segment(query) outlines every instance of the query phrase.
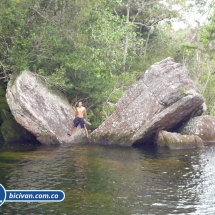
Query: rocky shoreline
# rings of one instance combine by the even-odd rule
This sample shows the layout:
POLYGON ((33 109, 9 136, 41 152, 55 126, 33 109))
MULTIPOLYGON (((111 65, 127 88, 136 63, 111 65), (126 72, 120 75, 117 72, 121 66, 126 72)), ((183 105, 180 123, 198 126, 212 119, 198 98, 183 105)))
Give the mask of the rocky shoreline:
MULTIPOLYGON (((182 65, 173 61, 170 57, 160 62, 155 63, 145 72, 140 79, 127 90, 116 104, 114 113, 110 116, 90 135, 89 142, 98 144, 131 146, 134 145, 143 145, 149 142, 160 147, 165 146, 171 149, 182 149, 203 147, 205 143, 215 141, 214 129, 215 125, 215 117, 202 115, 206 109, 203 97, 189 76, 187 69, 182 65)), ((37 140, 43 144, 58 144, 71 143, 84 138, 84 132, 78 128, 70 138, 66 134, 72 124, 74 113, 66 98, 59 94, 51 91, 47 87, 36 75, 28 71, 23 71, 15 80, 8 83, 6 96, 7 102, 3 99, 2 106, 0 106, 0 111, 7 113, 9 119, 6 120, 1 114, 1 132, 4 139, 7 139, 5 135, 8 128, 6 124, 16 120, 17 125, 11 128, 21 134, 26 139, 33 135, 37 140), (25 132, 29 133, 26 136, 25 132)), ((0 96, 4 97, 4 91, 0 91, 0 96)))

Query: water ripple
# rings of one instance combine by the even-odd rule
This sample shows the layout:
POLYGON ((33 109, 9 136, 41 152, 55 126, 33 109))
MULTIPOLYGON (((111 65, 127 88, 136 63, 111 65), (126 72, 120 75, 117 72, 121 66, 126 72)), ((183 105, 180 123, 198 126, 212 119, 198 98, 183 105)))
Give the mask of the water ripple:
POLYGON ((0 151, 0 179, 6 189, 62 189, 66 195, 65 201, 56 204, 52 203, 5 203, 0 209, 0 214, 19 214, 23 215, 50 214, 62 214, 69 215, 90 214, 94 215, 107 214, 151 214, 155 215, 178 214, 201 214, 211 215, 215 214, 215 169, 214 145, 198 151, 189 150, 187 151, 151 150, 145 150, 126 147, 112 147, 85 145, 75 145, 67 145, 56 147, 51 146, 47 147, 41 146, 33 149, 23 150, 11 150, 5 149, 0 151))

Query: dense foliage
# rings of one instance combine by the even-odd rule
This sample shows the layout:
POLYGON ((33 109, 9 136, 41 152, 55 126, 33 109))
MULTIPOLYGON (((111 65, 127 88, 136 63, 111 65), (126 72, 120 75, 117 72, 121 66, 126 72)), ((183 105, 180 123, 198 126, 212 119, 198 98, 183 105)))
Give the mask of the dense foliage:
POLYGON ((114 105, 122 93, 131 83, 135 82, 150 65, 169 56, 186 65, 207 101, 209 113, 215 114, 214 105, 215 99, 214 95, 214 67, 215 61, 213 57, 215 44, 214 35, 215 16, 212 12, 213 0, 209 6, 208 1, 196 0, 191 1, 181 0, 108 0, 38 0, 34 1, 26 0, 0 0, 0 54, 1 78, 7 81, 11 73, 16 74, 26 69, 45 77, 48 85, 56 87, 64 92, 74 106, 78 100, 82 100, 88 109, 89 117, 95 127, 99 125, 113 110, 114 105), (185 19, 180 11, 193 11, 204 14, 207 10, 209 15, 207 24, 179 31, 173 30, 172 25, 173 21, 185 19))

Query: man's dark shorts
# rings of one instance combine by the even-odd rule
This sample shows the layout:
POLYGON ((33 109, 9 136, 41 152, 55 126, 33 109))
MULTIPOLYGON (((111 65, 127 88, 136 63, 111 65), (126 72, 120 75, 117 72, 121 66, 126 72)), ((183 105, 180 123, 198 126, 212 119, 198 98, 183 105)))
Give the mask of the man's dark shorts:
POLYGON ((81 128, 85 128, 85 123, 84 118, 82 118, 76 117, 73 122, 74 122, 74 127, 76 127, 77 128, 80 123, 81 128))

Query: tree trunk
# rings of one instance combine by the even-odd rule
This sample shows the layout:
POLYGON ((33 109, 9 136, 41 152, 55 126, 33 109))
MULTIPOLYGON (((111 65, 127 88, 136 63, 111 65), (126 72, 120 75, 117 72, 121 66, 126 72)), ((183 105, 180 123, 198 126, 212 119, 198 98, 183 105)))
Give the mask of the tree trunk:
POLYGON ((129 44, 129 24, 130 8, 130 0, 128 0, 126 7, 127 9, 126 19, 125 28, 126 35, 125 36, 124 54, 123 59, 122 67, 122 71, 125 72, 126 70, 126 63, 128 50, 129 44))

